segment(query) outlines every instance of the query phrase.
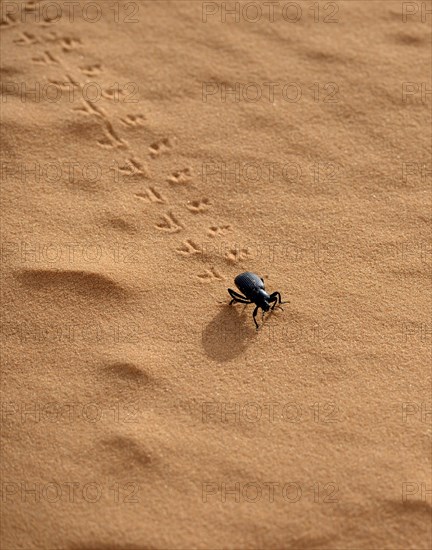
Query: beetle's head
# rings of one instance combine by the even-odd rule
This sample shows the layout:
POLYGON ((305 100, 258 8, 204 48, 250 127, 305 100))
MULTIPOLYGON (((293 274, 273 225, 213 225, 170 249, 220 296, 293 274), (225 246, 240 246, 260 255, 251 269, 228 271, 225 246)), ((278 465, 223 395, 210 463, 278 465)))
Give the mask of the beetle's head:
POLYGON ((255 303, 265 312, 269 311, 270 307, 270 305, 268 301, 270 297, 265 290, 261 289, 258 292, 257 299, 255 303))
POLYGON ((264 300, 261 307, 262 307, 262 308, 264 312, 268 312, 270 308, 270 306, 268 302, 264 300))

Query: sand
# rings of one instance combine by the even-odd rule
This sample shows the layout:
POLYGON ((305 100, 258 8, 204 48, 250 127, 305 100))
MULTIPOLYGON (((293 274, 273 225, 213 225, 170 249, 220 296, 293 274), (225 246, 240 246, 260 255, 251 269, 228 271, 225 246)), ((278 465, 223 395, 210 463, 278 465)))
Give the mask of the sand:
POLYGON ((193 1, 77 2, 73 10, 68 2, 2 1, 1 47, 2 195, 2 494, 1 549, 21 549, 416 549, 431 548, 431 243, 430 239, 431 129, 431 2, 361 1, 275 3, 237 2, 237 16, 226 14, 222 3, 193 1), (263 276, 268 292, 279 291, 290 303, 266 316, 261 330, 255 331, 251 306, 228 305, 235 275, 248 270, 263 276))

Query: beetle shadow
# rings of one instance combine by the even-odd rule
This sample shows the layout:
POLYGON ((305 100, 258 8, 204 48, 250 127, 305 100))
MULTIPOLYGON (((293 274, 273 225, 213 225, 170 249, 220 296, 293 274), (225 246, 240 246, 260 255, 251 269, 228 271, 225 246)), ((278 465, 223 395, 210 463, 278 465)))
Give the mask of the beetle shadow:
POLYGON ((226 304, 212 320, 207 325, 202 332, 202 344, 207 355, 211 358, 223 362, 231 360, 244 352, 249 344, 258 336, 252 318, 252 309, 248 308, 237 307, 226 304))

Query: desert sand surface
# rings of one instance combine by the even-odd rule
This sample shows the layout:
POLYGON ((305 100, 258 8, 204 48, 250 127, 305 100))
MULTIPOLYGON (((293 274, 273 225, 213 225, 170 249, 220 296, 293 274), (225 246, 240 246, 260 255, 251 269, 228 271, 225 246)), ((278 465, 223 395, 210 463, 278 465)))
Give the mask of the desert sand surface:
POLYGON ((86 1, 74 2, 3 1, 1 7, 2 238, 2 480, 1 549, 129 550, 244 549, 394 550, 431 548, 431 151, 431 2, 369 1, 310 2, 86 1), (269 292, 279 291, 287 304, 267 315, 256 332, 250 305, 228 305, 235 276, 248 270, 261 276, 269 292))

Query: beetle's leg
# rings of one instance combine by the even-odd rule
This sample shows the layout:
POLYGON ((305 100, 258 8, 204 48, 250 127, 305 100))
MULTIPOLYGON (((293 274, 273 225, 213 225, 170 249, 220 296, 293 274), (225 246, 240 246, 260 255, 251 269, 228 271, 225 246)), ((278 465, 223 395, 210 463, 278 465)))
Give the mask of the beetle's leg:
POLYGON ((254 302, 239 299, 235 298, 234 298, 230 301, 229 305, 232 305, 232 303, 240 303, 249 304, 254 302))
POLYGON ((274 310, 277 305, 277 298, 273 299, 275 300, 269 300, 269 303, 273 301, 274 302, 271 308, 272 312, 274 310))
POLYGON ((228 289, 229 294, 230 294, 233 299, 231 300, 230 305, 234 302, 248 303, 247 304, 251 303, 252 302, 245 297, 231 289, 228 289))
MULTIPOLYGON (((230 305, 237 303, 244 304, 251 304, 254 303, 249 300, 244 300, 235 296, 233 296, 233 298, 229 304, 230 305)), ((232 297, 232 294, 231 295, 232 297)))
POLYGON ((282 303, 281 299, 281 295, 278 291, 274 292, 270 295, 271 301, 276 301, 276 304, 279 300, 279 303, 282 303))
POLYGON ((274 292, 270 295, 270 302, 275 302, 271 309, 273 310, 276 306, 281 309, 283 310, 283 308, 279 305, 277 305, 279 301, 279 304, 288 303, 290 302, 288 301, 282 301, 281 299, 281 295, 278 291, 274 292))
MULTIPOLYGON (((269 303, 274 302, 271 308, 272 312, 274 310, 277 305, 278 301, 277 296, 276 297, 274 292, 272 295, 270 295, 269 303)), ((279 305, 278 307, 280 307, 279 305)))
POLYGON ((256 307, 253 313, 253 319, 255 323, 256 327, 256 330, 260 329, 259 328, 259 326, 256 320, 256 316, 259 308, 259 306, 256 306, 256 307))

